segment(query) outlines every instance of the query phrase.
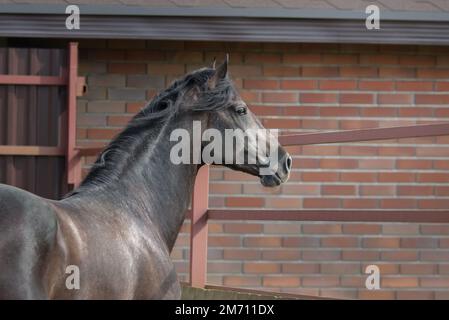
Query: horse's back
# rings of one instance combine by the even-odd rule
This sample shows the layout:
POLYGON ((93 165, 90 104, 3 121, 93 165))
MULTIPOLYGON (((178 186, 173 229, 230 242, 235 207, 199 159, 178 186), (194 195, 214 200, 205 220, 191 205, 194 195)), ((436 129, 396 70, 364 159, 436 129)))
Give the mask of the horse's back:
POLYGON ((43 281, 46 270, 44 261, 52 246, 56 235, 57 225, 56 216, 49 201, 15 187, 0 184, 0 298, 7 298, 20 299, 29 298, 33 299, 46 298, 45 288, 43 281))

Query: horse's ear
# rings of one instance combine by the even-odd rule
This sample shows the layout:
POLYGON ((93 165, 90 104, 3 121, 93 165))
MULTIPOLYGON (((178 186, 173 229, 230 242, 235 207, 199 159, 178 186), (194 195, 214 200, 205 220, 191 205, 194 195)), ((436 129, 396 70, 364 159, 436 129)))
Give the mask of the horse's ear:
POLYGON ((228 70, 229 54, 226 54, 224 62, 217 68, 215 73, 213 77, 210 79, 209 83, 211 88, 214 88, 220 80, 224 79, 226 78, 228 74, 228 70))
POLYGON ((211 69, 215 69, 216 67, 216 57, 214 57, 214 59, 210 66, 211 69))

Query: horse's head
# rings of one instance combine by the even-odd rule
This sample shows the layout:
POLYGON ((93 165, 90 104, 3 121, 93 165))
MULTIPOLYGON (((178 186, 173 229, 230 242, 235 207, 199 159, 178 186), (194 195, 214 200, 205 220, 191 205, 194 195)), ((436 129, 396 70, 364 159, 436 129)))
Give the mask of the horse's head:
POLYGON ((277 186, 288 180, 293 160, 286 150, 279 145, 275 132, 265 129, 257 117, 252 113, 235 88, 228 75, 228 56, 218 68, 212 68, 206 84, 203 88, 202 92, 198 92, 198 99, 197 104, 194 108, 198 111, 207 110, 205 123, 207 128, 202 128, 202 160, 207 163, 224 165, 232 169, 244 172, 260 177, 262 185, 269 187, 277 186))

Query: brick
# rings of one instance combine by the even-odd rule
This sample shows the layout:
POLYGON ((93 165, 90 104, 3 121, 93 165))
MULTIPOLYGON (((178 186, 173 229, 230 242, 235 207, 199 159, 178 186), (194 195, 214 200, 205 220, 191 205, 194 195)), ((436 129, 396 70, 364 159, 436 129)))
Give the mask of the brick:
POLYGON ((321 266, 321 273, 328 274, 335 274, 339 275, 352 274, 359 274, 361 271, 361 267, 359 263, 334 262, 336 263, 323 263, 321 266))
POLYGON ((287 273, 300 274, 308 274, 319 273, 320 269, 320 264, 316 263, 283 263, 282 266, 282 272, 283 274, 287 273))
POLYGON ((449 91, 449 80, 448 82, 442 81, 438 81, 437 83, 436 81, 435 87, 436 85, 436 90, 439 91, 449 91))
POLYGON ((299 208, 300 207, 302 203, 301 199, 293 198, 267 198, 266 201, 266 207, 270 208, 291 209, 299 208))
POLYGON ((378 200, 376 199, 363 199, 355 198, 353 199, 342 199, 343 208, 356 209, 373 209, 378 207, 378 200))
POLYGON ((236 262, 234 261, 230 262, 226 261, 226 262, 221 261, 219 262, 209 261, 207 264, 207 270, 211 273, 241 273, 242 271, 242 265, 240 262, 236 262))
POLYGON ((387 81, 367 80, 360 80, 359 83, 359 89, 363 90, 378 91, 390 91, 394 90, 394 82, 392 81, 387 81))
POLYGON ((421 250, 420 256, 422 261, 449 261, 449 251, 445 250, 423 250, 422 252, 421 250))
POLYGON ((109 63, 108 66, 108 71, 109 73, 128 74, 142 74, 146 73, 146 64, 140 63, 109 63))
POLYGON ((177 76, 181 75, 185 73, 185 69, 183 65, 179 64, 157 63, 158 64, 153 63, 149 63, 147 67, 146 72, 150 75, 160 75, 158 76, 164 75, 168 75, 177 76))
POLYGON ((221 184, 215 183, 211 183, 209 189, 210 187, 210 193, 215 194, 241 194, 242 192, 241 184, 225 183, 221 184))
POLYGON ((359 108, 355 107, 343 107, 340 106, 336 107, 323 107, 319 109, 319 112, 320 116, 325 117, 334 117, 355 116, 359 116, 359 108))
POLYGON ((408 55, 401 55, 399 59, 399 63, 400 65, 411 66, 432 66, 436 64, 436 60, 435 56, 428 56, 408 55))
POLYGON ((400 246, 400 239, 398 238, 391 238, 384 237, 380 238, 366 238, 362 240, 362 246, 366 248, 399 248, 400 246))
POLYGON ((227 233, 248 234, 249 233, 261 233, 263 229, 263 225, 258 223, 259 224, 251 223, 227 223, 225 224, 224 225, 224 231, 227 233))
POLYGON ((384 209, 405 209, 409 208, 412 209, 416 208, 417 203, 415 199, 399 199, 395 198, 397 199, 382 199, 380 203, 381 203, 380 207, 384 209))
POLYGON ((230 207, 262 207, 264 203, 264 199, 260 198, 250 197, 228 197, 226 200, 226 205, 230 207))
POLYGON ((320 187, 317 185, 299 185, 287 184, 282 186, 282 193, 285 194, 292 194, 300 196, 301 195, 318 195, 320 192, 320 187))
POLYGON ((224 276, 223 279, 223 285, 233 287, 249 287, 260 286, 262 282, 262 281, 261 277, 245 275, 241 276, 224 276))
POLYGON ((396 55, 382 54, 364 54, 360 55, 360 62, 361 64, 365 64, 372 65, 370 64, 390 65, 395 65, 398 63, 399 59, 400 58, 396 55))
POLYGON ((279 250, 264 250, 262 254, 262 259, 265 260, 272 260, 276 261, 283 260, 299 260, 301 255, 300 251, 296 250, 277 249, 279 250))
POLYGON ((358 296, 359 299, 366 300, 390 300, 395 299, 395 293, 394 291, 376 290, 362 290, 364 291, 359 291, 358 296))
POLYGON ((109 99, 113 100, 124 101, 139 101, 144 100, 146 99, 146 95, 145 90, 138 89, 124 88, 118 89, 120 88, 111 88, 113 89, 108 89, 108 95, 109 99))
POLYGON ((288 129, 293 129, 300 128, 301 126, 301 120, 297 119, 264 119, 262 122, 266 128, 270 129, 274 128, 277 129, 281 128, 288 129))
POLYGON ((336 172, 303 172, 301 176, 302 180, 308 182, 325 182, 338 181, 338 173, 336 172))
POLYGON ((106 116, 97 114, 91 114, 81 113, 83 114, 78 113, 77 116, 77 126, 90 127, 96 126, 97 127, 101 127, 106 125, 106 116))
POLYGON ((342 258, 343 260, 354 261, 378 261, 379 259, 379 252, 375 251, 359 250, 344 250, 342 253, 342 258))
POLYGON ((355 90, 357 87, 357 81, 353 80, 343 80, 337 79, 339 80, 320 80, 319 83, 319 88, 322 90, 355 90))
POLYGON ((301 230, 301 225, 298 223, 286 222, 282 222, 284 223, 267 223, 263 224, 263 231, 264 233, 273 234, 283 234, 281 235, 290 234, 299 234, 301 230))
POLYGON ((441 68, 437 69, 431 68, 419 68, 417 71, 417 76, 418 78, 431 79, 436 79, 449 78, 449 68, 441 68))
POLYGON ((338 98, 338 95, 333 93, 302 93, 300 96, 300 102, 303 103, 336 103, 338 98))
POLYGON ((374 100, 373 101, 373 96, 372 94, 360 93, 344 93, 340 94, 340 103, 345 104, 372 104, 374 100))
POLYGON ((340 123, 340 128, 344 130, 361 129, 371 128, 375 128, 380 127, 380 125, 378 121, 370 120, 341 120, 340 123))
POLYGON ((246 89, 278 89, 279 87, 279 81, 275 80, 269 80, 249 79, 245 79, 244 82, 243 87, 246 89))
POLYGON ((408 290, 406 291, 397 291, 397 299, 400 300, 430 300, 434 299, 434 292, 432 291, 418 290, 408 290))
POLYGON ((302 68, 302 76, 305 77, 338 77, 339 75, 339 68, 337 67, 311 67, 305 66, 303 67, 302 68))
POLYGON ((264 102, 279 103, 293 103, 298 101, 298 94, 293 92, 263 92, 262 94, 262 98, 264 102))
POLYGON ((300 128, 305 129, 338 129, 340 123, 336 120, 330 119, 302 119, 301 122, 300 128))
POLYGON ((318 114, 318 107, 302 106, 298 105, 298 106, 291 107, 287 106, 283 107, 283 111, 285 116, 317 116, 318 114))
POLYGON ((340 206, 340 199, 332 198, 304 198, 303 201, 303 207, 306 208, 339 208, 340 206))
POLYGON ((388 261, 417 261, 418 259, 418 253, 414 251, 387 251, 381 253, 381 260, 388 261))
POLYGON ((442 183, 449 182, 449 174, 447 173, 418 173, 418 182, 429 183, 442 183))
POLYGON ((246 273, 264 274, 265 273, 276 273, 280 272, 281 268, 281 265, 277 263, 273 263, 259 262, 256 263, 252 262, 245 262, 243 266, 243 271, 246 273))
POLYGON ((292 90, 313 90, 317 88, 317 81, 315 80, 282 80, 281 83, 281 89, 292 90))
POLYGON ((444 157, 449 156, 449 149, 445 147, 440 147, 436 146, 434 147, 418 147, 416 150, 416 154, 417 156, 428 157, 444 157))
POLYGON ((416 94, 415 99, 415 103, 418 104, 428 104, 445 105, 449 104, 449 95, 447 94, 416 94))
POLYGON ((344 145, 340 147, 340 153, 341 155, 356 156, 374 156, 378 154, 378 149, 377 147, 367 146, 346 146, 344 145))
POLYGON ((109 140, 115 137, 121 130, 121 129, 101 128, 89 128, 87 131, 87 135, 88 139, 103 140, 109 140))
POLYGON ((378 103, 382 105, 383 104, 412 104, 413 100, 413 95, 409 94, 379 94, 378 97, 378 103))
POLYGON ((315 224, 304 224, 303 227, 303 233, 314 234, 338 234, 342 233, 342 226, 339 224, 326 224, 319 223, 315 224))
POLYGON ((340 67, 340 73, 341 77, 352 77, 356 78, 363 77, 377 77, 378 73, 378 69, 374 67, 354 66, 350 66, 350 67, 348 67, 344 66, 340 67))
POLYGON ((344 224, 343 227, 343 233, 348 234, 362 234, 366 235, 367 234, 379 234, 381 231, 381 226, 377 224, 354 223, 353 223, 349 224, 344 224))
POLYGON ((425 160, 405 159, 400 159, 396 160, 396 165, 398 169, 431 169, 432 167, 432 161, 430 160, 425 160))
POLYGON ((302 258, 303 260, 316 261, 328 261, 339 260, 341 257, 341 252, 338 250, 323 250, 319 249, 321 250, 306 250, 302 251, 302 258))
POLYGON ((130 102, 126 103, 126 112, 129 113, 133 113, 133 114, 138 112, 145 106, 145 102, 139 101, 137 102, 130 102))
MULTIPOLYGON (((281 65, 277 66, 270 66, 264 65, 263 68, 263 74, 264 76, 273 77, 295 77, 300 76, 301 72, 301 68, 300 67, 290 66, 281 65)), ((245 74, 241 72, 241 76, 245 76, 245 74)), ((257 73, 254 70, 253 73, 257 73)), ((235 73, 232 74, 235 75, 235 73)))
POLYGON ((250 63, 259 63, 276 64, 281 62, 281 54, 275 53, 247 53, 245 56, 245 62, 250 63))
POLYGON ((415 180, 415 175, 414 173, 404 172, 381 172, 378 174, 378 178, 379 182, 414 182, 415 180))
POLYGON ((427 81, 399 81, 397 82, 396 83, 396 90, 401 91, 410 91, 414 92, 417 91, 432 91, 433 89, 433 82, 427 81))
POLYGON ((415 224, 401 224, 395 223, 393 224, 384 224, 382 227, 382 232, 383 234, 394 235, 415 235, 419 234, 419 225, 415 224))
POLYGON ((379 77, 384 78, 391 78, 395 79, 404 78, 415 78, 416 74, 416 70, 412 68, 406 68, 386 67, 382 67, 380 68, 379 69, 379 77))
POLYGON ((436 264, 420 263, 407 263, 405 264, 401 264, 400 267, 400 272, 403 274, 407 274, 411 275, 420 274, 427 275, 432 274, 436 274, 438 269, 438 265, 436 264))
POLYGON ((116 115, 112 116, 108 116, 107 118, 107 122, 108 126, 115 126, 124 127, 132 118, 132 116, 119 116, 116 115))
POLYGON ((124 87, 126 82, 126 78, 124 75, 112 74, 101 75, 93 74, 94 75, 89 75, 87 78, 87 82, 89 86, 106 87, 124 87))
POLYGON ((383 146, 378 148, 379 154, 379 155, 384 156, 414 156, 415 154, 415 148, 411 147, 402 147, 398 146, 392 147, 383 146))
POLYGON ((338 287, 339 283, 339 277, 334 275, 319 275, 317 276, 306 276, 302 277, 302 286, 307 287, 338 287))
POLYGON ((273 236, 266 236, 262 237, 248 237, 244 239, 244 245, 248 247, 277 247, 281 246, 281 244, 282 238, 273 236))
POLYGON ((223 256, 224 260, 260 260, 261 256, 261 252, 253 249, 224 249, 223 256))
POLYGON ((321 187, 321 191, 323 195, 355 195, 356 193, 356 187, 353 185, 324 185, 321 187))
POLYGON ((235 236, 236 235, 230 236, 224 236, 211 235, 208 239, 208 245, 212 247, 239 247, 241 244, 240 238, 235 236))
POLYGON ((449 235, 449 224, 447 225, 429 224, 431 225, 421 225, 420 228, 422 234, 431 235, 449 235))
POLYGON ((375 169, 393 169, 395 164, 394 160, 390 159, 359 159, 358 162, 358 168, 375 169))
POLYGON ((164 77, 160 76, 142 75, 128 75, 127 78, 127 86, 131 87, 140 88, 163 88, 165 83, 165 81, 164 77))
POLYGON ((360 244, 359 243, 358 239, 354 237, 346 237, 341 236, 337 237, 324 237, 321 239, 321 243, 322 247, 334 247, 338 248, 347 247, 356 247, 360 244))
POLYGON ((161 51, 160 51, 144 49, 142 50, 127 50, 126 53, 126 60, 135 61, 145 61, 143 62, 152 61, 160 61, 165 60, 165 52, 161 51))
POLYGON ((303 236, 299 237, 287 237, 283 238, 282 246, 285 247, 295 247, 299 248, 308 247, 319 247, 320 245, 320 240, 319 238, 311 237, 306 237, 303 236))
POLYGON ((372 107, 368 108, 363 108, 361 111, 361 115, 365 117, 395 117, 397 114, 397 110, 396 108, 382 107, 372 107))
POLYGON ((317 64, 321 62, 321 55, 319 54, 313 54, 293 53, 283 54, 283 62, 289 64, 301 64, 299 65, 306 64, 317 64))
POLYGON ((264 276, 263 279, 263 285, 267 287, 297 287, 300 285, 300 281, 299 277, 282 275, 283 276, 264 276))
POLYGON ((423 209, 447 209, 449 206, 449 200, 447 199, 422 199, 418 200, 418 208, 423 209))
POLYGON ((360 194, 364 196, 378 196, 383 195, 390 196, 395 195, 395 188, 394 186, 382 185, 363 185, 359 186, 360 190, 360 194))
POLYGON ((322 59, 324 64, 335 64, 339 65, 350 64, 357 64, 358 62, 358 55, 354 54, 323 54, 322 59))
POLYGON ((416 277, 381 277, 381 287, 384 288, 410 288, 417 287, 418 285, 418 278, 416 277))
POLYGON ((406 248, 436 248, 438 245, 438 239, 419 237, 421 238, 414 238, 409 237, 401 239, 401 247, 406 248))
POLYGON ((374 182, 377 180, 376 173, 370 172, 342 172, 340 175, 340 179, 341 181, 350 182, 374 182))

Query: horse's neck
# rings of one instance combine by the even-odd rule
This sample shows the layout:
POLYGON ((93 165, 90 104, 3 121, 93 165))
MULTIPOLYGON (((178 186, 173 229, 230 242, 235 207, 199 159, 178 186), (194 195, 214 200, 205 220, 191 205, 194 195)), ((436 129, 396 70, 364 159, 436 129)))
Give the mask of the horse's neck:
POLYGON ((85 202, 92 201, 97 205, 122 211, 125 209, 126 213, 135 218, 140 219, 152 230, 156 229, 166 243, 169 250, 173 247, 190 202, 198 166, 194 164, 187 164, 175 165, 170 160, 170 149, 174 142, 170 142, 170 134, 174 129, 183 127, 190 132, 188 124, 194 119, 170 119, 162 126, 156 126, 145 133, 147 139, 141 139, 143 145, 135 146, 135 150, 131 150, 129 159, 126 166, 121 166, 123 172, 119 173, 120 179, 107 183, 102 186, 100 181, 94 190, 80 188, 80 192, 74 197, 79 199, 85 197, 85 202))

